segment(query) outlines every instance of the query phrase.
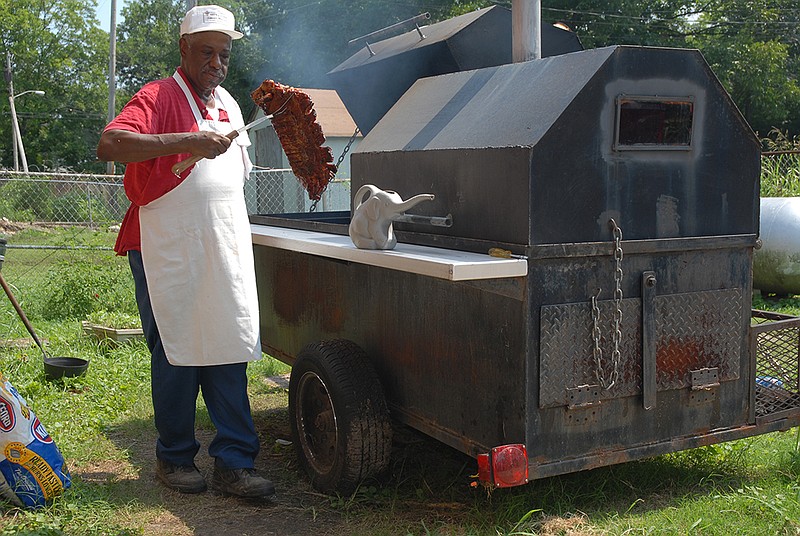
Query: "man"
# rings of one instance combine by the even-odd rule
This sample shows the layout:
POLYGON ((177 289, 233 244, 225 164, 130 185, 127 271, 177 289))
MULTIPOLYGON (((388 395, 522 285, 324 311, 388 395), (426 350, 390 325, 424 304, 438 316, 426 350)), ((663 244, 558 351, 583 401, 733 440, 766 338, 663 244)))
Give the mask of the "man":
POLYGON ((260 358, 259 321, 251 239, 242 183, 252 166, 245 150, 250 141, 245 133, 232 140, 224 135, 243 125, 242 113, 231 95, 220 86, 228 71, 232 40, 243 37, 235 28, 233 14, 217 5, 192 7, 180 26, 181 65, 171 77, 146 84, 103 131, 97 150, 100 159, 127 163, 124 180, 125 191, 131 202, 118 236, 114 251, 128 257, 135 282, 137 303, 151 356, 152 399, 158 436, 156 477, 168 487, 188 494, 206 491, 206 482, 193 462, 200 446, 195 437, 196 399, 201 390, 217 434, 208 448, 216 463, 210 483, 213 490, 242 497, 265 497, 274 494, 274 485, 253 470, 259 447, 247 393, 246 362, 260 358), (173 165, 195 155, 203 158, 178 177, 171 170, 173 165))

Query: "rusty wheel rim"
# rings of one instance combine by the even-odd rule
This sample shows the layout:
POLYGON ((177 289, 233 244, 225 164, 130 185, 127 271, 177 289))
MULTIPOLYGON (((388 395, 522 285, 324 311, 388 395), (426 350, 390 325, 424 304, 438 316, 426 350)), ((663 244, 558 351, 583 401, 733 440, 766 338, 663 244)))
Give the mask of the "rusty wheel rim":
POLYGON ((299 438, 306 458, 316 472, 323 474, 329 472, 334 466, 338 441, 338 431, 336 415, 328 388, 322 378, 314 372, 306 372, 300 379, 298 386, 298 395, 296 407, 296 421, 298 426, 299 438))

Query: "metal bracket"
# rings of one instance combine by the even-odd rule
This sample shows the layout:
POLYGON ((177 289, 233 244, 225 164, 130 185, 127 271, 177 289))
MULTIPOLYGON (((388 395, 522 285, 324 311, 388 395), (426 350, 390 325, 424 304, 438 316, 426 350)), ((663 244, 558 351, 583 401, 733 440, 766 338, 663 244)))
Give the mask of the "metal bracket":
POLYGON ((425 224, 433 226, 446 227, 448 228, 452 226, 452 214, 442 217, 437 217, 409 214, 404 213, 392 218, 392 221, 416 224, 425 224))
POLYGON ((713 402, 716 400, 717 396, 716 390, 700 390, 698 391, 690 391, 689 395, 688 404, 690 406, 696 406, 705 404, 713 402))
POLYGON ((656 371, 657 357, 656 344, 657 338, 655 305, 657 280, 654 271, 644 271, 642 275, 641 284, 642 302, 642 384, 643 406, 645 410, 650 410, 656 407, 657 389, 657 382, 656 371))
POLYGON ((592 406, 575 409, 566 409, 566 426, 579 426, 591 424, 597 422, 601 408, 592 406))
POLYGON ((395 34, 399 31, 404 31, 406 27, 413 24, 421 40, 425 40, 425 36, 419 26, 420 22, 430 19, 430 13, 426 12, 409 19, 393 24, 382 29, 351 40, 347 44, 351 46, 363 42, 366 46, 370 56, 376 55, 369 43, 370 41, 374 42, 395 34))

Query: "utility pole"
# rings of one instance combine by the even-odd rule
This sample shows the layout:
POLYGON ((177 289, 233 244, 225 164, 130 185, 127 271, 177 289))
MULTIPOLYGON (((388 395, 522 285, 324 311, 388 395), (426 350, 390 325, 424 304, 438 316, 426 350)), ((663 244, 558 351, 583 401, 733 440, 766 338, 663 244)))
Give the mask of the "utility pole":
POLYGON ((14 167, 15 171, 19 171, 19 164, 20 156, 24 172, 28 173, 28 166, 15 107, 15 98, 29 94, 44 95, 46 92, 39 90, 26 90, 21 92, 17 95, 14 94, 13 83, 13 74, 11 66, 11 53, 7 50, 6 61, 6 66, 4 76, 9 86, 9 101, 12 123, 12 140, 14 160, 14 167))
MULTIPOLYGON (((109 88, 108 119, 107 123, 112 121, 115 116, 115 75, 116 53, 116 15, 117 13, 116 0, 111 0, 110 29, 110 50, 109 65, 108 84, 109 88)), ((107 174, 114 174, 114 162, 110 160, 107 164, 107 174)))
POLYGON ((4 72, 4 76, 9 88, 9 100, 12 124, 12 145, 14 168, 15 171, 19 171, 18 142, 17 141, 19 137, 19 128, 16 115, 14 101, 13 76, 11 65, 11 55, 10 51, 7 51, 6 58, 6 67, 4 72))

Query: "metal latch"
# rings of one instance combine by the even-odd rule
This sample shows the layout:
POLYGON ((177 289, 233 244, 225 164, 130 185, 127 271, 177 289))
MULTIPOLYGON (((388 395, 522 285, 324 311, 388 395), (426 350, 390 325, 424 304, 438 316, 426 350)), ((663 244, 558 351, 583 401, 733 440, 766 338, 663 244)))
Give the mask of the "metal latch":
POLYGON ((707 368, 691 371, 691 390, 696 391, 705 390, 709 391, 719 387, 719 371, 717 367, 712 368, 707 368))

